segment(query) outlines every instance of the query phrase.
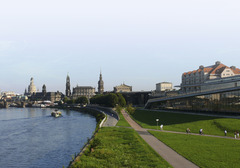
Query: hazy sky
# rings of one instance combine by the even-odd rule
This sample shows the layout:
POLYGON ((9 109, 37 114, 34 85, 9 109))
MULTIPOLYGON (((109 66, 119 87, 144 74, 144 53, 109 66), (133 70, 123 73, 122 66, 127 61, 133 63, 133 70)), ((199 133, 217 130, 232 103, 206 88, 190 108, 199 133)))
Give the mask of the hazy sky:
POLYGON ((68 72, 71 80, 71 87, 79 86, 92 86, 97 88, 100 70, 102 69, 105 91, 111 91, 113 87, 122 83, 133 86, 133 91, 146 90, 154 90, 156 83, 166 81, 178 86, 181 82, 181 76, 183 72, 196 69, 201 65, 207 66, 219 61, 228 66, 234 65, 240 68, 240 0, 137 0, 83 0, 6 0, 0 2, 0 57, 1 61, 0 86, 0 91, 14 91, 22 94, 29 84, 32 76, 37 87, 41 92, 42 85, 46 83, 47 91, 60 91, 65 92, 65 83, 68 72))

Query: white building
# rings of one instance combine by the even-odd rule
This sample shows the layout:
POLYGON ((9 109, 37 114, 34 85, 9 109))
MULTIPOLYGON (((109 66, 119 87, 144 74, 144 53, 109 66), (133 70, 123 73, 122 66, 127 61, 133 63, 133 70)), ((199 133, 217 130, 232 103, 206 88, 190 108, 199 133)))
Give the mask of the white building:
POLYGON ((157 83, 156 86, 156 92, 166 91, 170 91, 174 89, 173 88, 172 83, 168 82, 160 82, 162 83, 157 83))

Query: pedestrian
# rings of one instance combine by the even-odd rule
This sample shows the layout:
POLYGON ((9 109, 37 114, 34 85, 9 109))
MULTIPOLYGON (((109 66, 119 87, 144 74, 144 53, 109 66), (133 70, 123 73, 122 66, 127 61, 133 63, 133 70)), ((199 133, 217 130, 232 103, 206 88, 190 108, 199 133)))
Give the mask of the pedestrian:
POLYGON ((239 138, 239 131, 237 131, 237 138, 239 138))
POLYGON ((224 131, 226 137, 227 134, 227 130, 224 131))
POLYGON ((234 135, 235 140, 236 138, 237 132, 235 130, 234 135))
POLYGON ((202 127, 199 131, 199 134, 202 135, 203 134, 203 130, 202 127))
POLYGON ((188 127, 186 130, 186 133, 190 133, 190 129, 188 127))
POLYGON ((161 124, 160 127, 161 130, 163 130, 163 124, 161 124))

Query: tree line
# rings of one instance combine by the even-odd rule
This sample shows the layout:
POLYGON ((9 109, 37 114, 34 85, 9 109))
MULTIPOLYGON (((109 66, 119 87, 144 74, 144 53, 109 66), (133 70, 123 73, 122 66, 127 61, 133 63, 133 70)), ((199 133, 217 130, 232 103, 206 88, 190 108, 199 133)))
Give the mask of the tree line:
POLYGON ((100 95, 96 95, 90 99, 91 104, 97 104, 102 106, 111 107, 116 107, 118 105, 122 107, 126 106, 126 101, 124 97, 123 98, 122 94, 118 93, 108 93, 110 94, 100 95))

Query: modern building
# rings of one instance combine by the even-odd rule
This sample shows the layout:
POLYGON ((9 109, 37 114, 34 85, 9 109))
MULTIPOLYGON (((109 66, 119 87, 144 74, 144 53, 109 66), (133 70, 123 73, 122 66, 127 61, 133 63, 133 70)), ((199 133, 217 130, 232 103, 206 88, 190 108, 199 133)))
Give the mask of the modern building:
POLYGON ((34 85, 33 76, 30 80, 30 85, 28 87, 28 94, 31 95, 34 93, 36 93, 36 86, 34 85))
POLYGON ((75 99, 79 97, 85 96, 86 97, 89 99, 94 96, 95 96, 95 88, 94 88, 90 86, 76 86, 74 89, 73 87, 72 98, 75 99))
MULTIPOLYGON (((209 83, 220 81, 226 79, 224 78, 230 79, 228 78, 234 79, 235 77, 240 75, 240 69, 239 69, 234 66, 229 67, 225 65, 218 61, 213 65, 205 67, 202 65, 196 70, 191 71, 183 73, 182 75, 182 79, 181 88, 182 93, 186 93, 204 91, 206 88, 210 89, 209 88, 205 86, 209 84, 209 83)), ((215 82, 215 89, 218 87, 215 82)))
POLYGON ((132 92, 132 86, 125 85, 124 83, 118 86, 116 86, 115 85, 114 90, 115 93, 120 92, 132 92))
POLYGON ((147 103, 145 104, 145 108, 155 109, 168 110, 173 110, 177 111, 179 110, 187 112, 188 111, 202 112, 213 113, 234 114, 238 113, 239 115, 240 113, 240 85, 235 87, 215 90, 209 91, 192 93, 186 94, 170 97, 157 98, 153 99, 149 99, 147 103))
POLYGON ((100 75, 98 83, 98 94, 103 94, 104 90, 104 83, 102 79, 102 74, 100 71, 100 75))
POLYGON ((72 96, 71 95, 70 83, 70 79, 69 75, 67 75, 66 82, 66 86, 65 95, 68 97, 72 96))

